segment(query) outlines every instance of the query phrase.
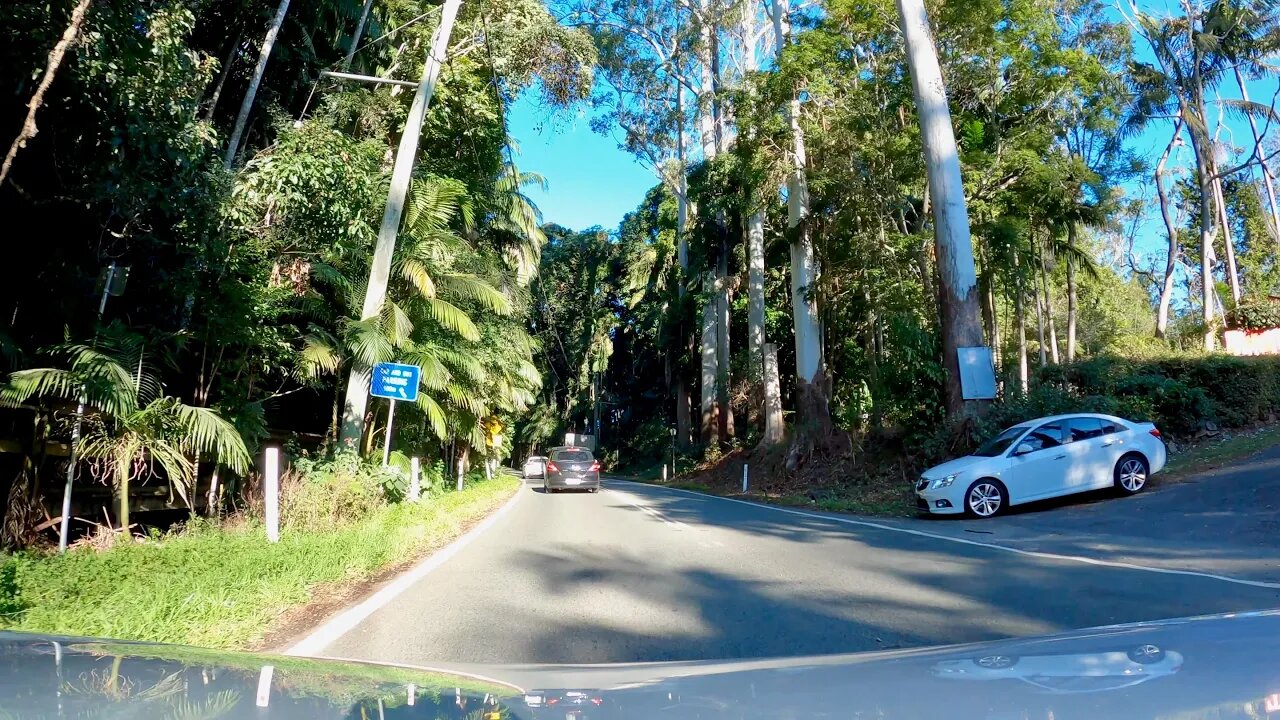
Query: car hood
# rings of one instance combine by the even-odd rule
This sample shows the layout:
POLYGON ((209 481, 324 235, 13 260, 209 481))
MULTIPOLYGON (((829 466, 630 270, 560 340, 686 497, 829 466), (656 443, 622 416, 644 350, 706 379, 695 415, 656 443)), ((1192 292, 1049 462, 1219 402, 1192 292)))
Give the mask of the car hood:
POLYGON ((90 716, 132 717, 379 718, 673 718, 790 718, 847 717, 912 718, 1147 718, 1160 716, 1255 717, 1280 708, 1280 676, 1274 672, 1274 660, 1280 653, 1280 612, 1274 611, 1115 626, 1047 637, 939 648, 789 659, 588 666, 535 666, 415 668, 207 651, 183 647, 0 633, 0 705, 9 717, 90 716), (1070 695, 1048 693, 1039 675, 1069 676, 1075 668, 1095 668, 1100 657, 1123 673, 1126 663, 1114 660, 1120 652, 1153 661, 1155 647, 1164 658, 1178 658, 1177 666, 1144 682, 1086 682, 1070 695), (1008 667, 959 683, 938 669, 980 664, 1008 667))
POLYGON ((992 460, 992 458, 969 455, 960 457, 930 468, 923 473, 922 476, 931 479, 937 479, 951 474, 955 474, 985 462, 992 460))

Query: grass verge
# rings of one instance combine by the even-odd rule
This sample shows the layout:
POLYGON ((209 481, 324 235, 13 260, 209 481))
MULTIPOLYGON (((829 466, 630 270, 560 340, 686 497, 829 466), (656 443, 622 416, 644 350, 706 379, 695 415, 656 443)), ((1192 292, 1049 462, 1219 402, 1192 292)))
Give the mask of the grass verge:
POLYGON ((1202 441, 1170 457, 1166 470, 1155 478, 1176 479, 1215 469, 1234 461, 1247 457, 1280 444, 1280 425, 1271 425, 1253 429, 1232 431, 1215 438, 1202 441))
POLYGON ((262 527, 225 528, 197 525, 163 538, 119 546, 103 553, 81 548, 64 555, 25 553, 0 561, 0 628, 71 635, 189 644, 215 648, 241 648, 258 640, 284 612, 307 603, 317 590, 327 585, 355 583, 375 576, 380 570, 416 557, 457 537, 472 523, 496 509, 518 489, 521 480, 505 474, 454 493, 441 493, 419 504, 400 503, 383 508, 368 519, 320 532, 284 532, 278 545, 267 544, 262 527))

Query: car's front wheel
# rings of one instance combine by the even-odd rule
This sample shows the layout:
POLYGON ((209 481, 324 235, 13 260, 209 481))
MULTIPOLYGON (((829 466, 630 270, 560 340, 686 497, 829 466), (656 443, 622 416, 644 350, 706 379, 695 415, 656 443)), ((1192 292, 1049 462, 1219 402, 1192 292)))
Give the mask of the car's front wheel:
POLYGON ((992 517, 1003 511, 1008 505, 1008 495, 1003 485, 998 481, 991 479, 979 479, 970 485, 965 494, 965 512, 971 516, 982 518, 992 517))
POLYGON ((1130 495, 1138 493, 1144 488, 1149 474, 1149 465, 1144 457, 1135 453, 1131 453, 1124 456, 1118 461, 1114 471, 1114 487, 1123 494, 1130 495))

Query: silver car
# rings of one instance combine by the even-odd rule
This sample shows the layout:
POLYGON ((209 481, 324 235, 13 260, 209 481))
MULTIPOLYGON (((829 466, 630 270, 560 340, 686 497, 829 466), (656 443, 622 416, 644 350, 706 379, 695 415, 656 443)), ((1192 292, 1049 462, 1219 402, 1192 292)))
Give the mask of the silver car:
POLYGON ((543 456, 530 456, 526 461, 523 467, 523 477, 527 479, 530 478, 544 478, 547 458, 543 456))
POLYGON ((600 485, 600 464, 593 456, 589 449, 582 447, 558 447, 551 450, 545 468, 543 483, 544 491, 551 492, 561 489, 585 489, 591 492, 598 492, 600 485))

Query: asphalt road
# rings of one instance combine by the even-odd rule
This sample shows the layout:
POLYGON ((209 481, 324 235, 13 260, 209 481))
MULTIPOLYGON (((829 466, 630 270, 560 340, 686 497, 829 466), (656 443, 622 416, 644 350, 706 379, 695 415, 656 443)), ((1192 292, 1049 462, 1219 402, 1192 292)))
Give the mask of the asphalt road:
MULTIPOLYGON (((1280 585, 1268 582, 1278 554, 1275 541, 1255 547, 1252 566, 1236 554, 1179 563, 1177 557, 1195 557, 1194 548, 1175 528, 1155 534, 1121 536, 1150 546, 1108 556, 1107 543, 1074 542, 1089 529, 1070 516, 1078 507, 1018 514, 977 525, 929 520, 868 522, 781 510, 633 483, 609 481, 600 493, 547 494, 527 485, 513 505, 459 551, 319 651, 319 655, 421 665, 588 663, 757 658, 852 652, 1024 636, 1106 624, 1280 606, 1280 585), (1036 535, 1032 528, 1059 523, 1068 528, 1056 539, 1036 535)), ((1140 513, 1163 523, 1181 523, 1175 506, 1140 513)), ((1101 502, 1121 522, 1134 499, 1101 502)), ((1167 493, 1152 492, 1155 504, 1167 493)))

